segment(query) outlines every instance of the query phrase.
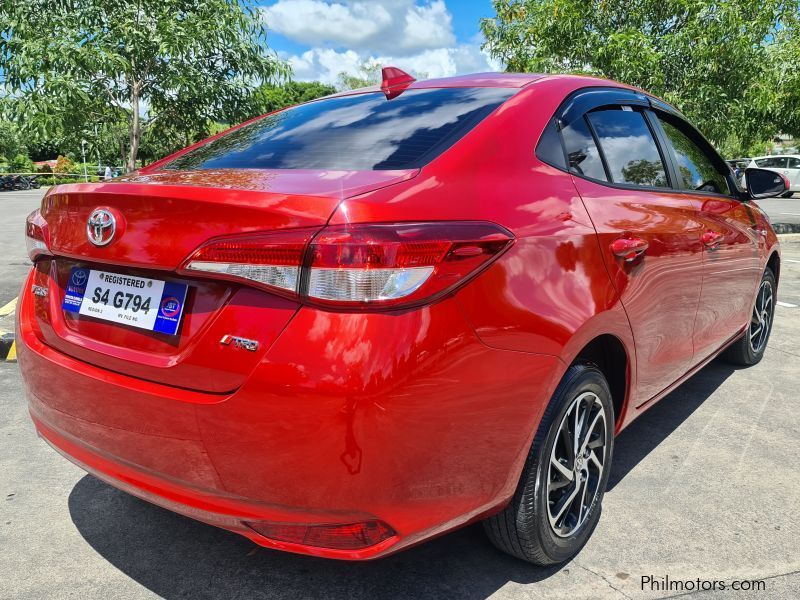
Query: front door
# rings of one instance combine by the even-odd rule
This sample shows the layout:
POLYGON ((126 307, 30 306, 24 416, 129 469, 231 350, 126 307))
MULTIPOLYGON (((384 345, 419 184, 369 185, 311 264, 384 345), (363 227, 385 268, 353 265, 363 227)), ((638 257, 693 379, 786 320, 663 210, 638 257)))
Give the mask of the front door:
POLYGON ((703 261, 703 274, 702 291, 694 329, 694 362, 701 362, 743 329, 750 319, 754 294, 761 276, 758 259, 758 246, 762 233, 757 228, 757 222, 749 205, 735 197, 727 172, 723 171, 721 159, 699 141, 690 126, 676 116, 658 115, 658 122, 671 149, 680 187, 685 191, 687 199, 696 203, 699 208, 697 219, 702 223, 703 261))

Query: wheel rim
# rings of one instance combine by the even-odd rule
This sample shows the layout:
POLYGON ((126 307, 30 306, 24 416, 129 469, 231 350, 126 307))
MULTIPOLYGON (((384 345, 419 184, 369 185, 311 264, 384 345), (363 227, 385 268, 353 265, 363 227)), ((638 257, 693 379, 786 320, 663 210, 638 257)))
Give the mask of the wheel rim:
POLYGON ((752 315, 749 331, 749 337, 751 349, 755 353, 760 353, 766 345, 772 321, 773 301, 773 296, 772 285, 768 279, 762 282, 757 295, 752 315))
POLYGON ((574 399, 561 421, 551 453, 548 471, 547 503, 549 523, 554 533, 560 537, 570 537, 586 522, 589 511, 598 493, 605 467, 607 442, 606 437, 606 420, 604 408, 598 396, 591 392, 584 392, 574 399))

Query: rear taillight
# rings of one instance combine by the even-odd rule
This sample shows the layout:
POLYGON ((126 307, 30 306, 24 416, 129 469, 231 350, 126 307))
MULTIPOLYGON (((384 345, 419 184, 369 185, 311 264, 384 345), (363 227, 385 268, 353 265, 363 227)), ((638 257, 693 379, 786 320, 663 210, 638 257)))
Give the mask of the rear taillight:
POLYGON ((481 222, 438 222, 434 223, 366 224, 329 226, 318 232, 306 229, 211 240, 195 252, 187 261, 184 268, 188 271, 213 273, 226 278, 243 279, 285 294, 289 293, 309 302, 334 307, 397 307, 432 301, 473 277, 501 254, 513 241, 512 234, 497 225, 481 222))
POLYGON ((50 255, 47 225, 38 208, 27 216, 25 228, 27 252, 30 260, 35 262, 39 256, 50 255))

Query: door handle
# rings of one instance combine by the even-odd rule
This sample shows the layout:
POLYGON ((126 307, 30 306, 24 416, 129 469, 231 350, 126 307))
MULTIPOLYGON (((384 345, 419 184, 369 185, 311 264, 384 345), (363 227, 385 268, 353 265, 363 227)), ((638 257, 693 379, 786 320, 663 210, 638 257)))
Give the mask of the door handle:
POLYGON ((640 238, 634 237, 626 238, 619 238, 613 241, 610 246, 611 252, 618 257, 622 258, 627 262, 632 262, 646 251, 648 247, 648 242, 640 238))
POLYGON ((706 231, 701 237, 702 241, 704 245, 710 248, 716 247, 721 241, 723 237, 723 234, 713 231, 706 231))

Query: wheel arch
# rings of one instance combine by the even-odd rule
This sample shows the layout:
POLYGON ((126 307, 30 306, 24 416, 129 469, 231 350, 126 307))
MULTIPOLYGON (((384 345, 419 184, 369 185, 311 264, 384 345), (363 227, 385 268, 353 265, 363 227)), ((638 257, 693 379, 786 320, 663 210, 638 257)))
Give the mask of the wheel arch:
POLYGON ((780 258, 779 254, 777 250, 773 250, 767 261, 767 267, 769 267, 773 273, 775 278, 776 286, 779 282, 780 268, 780 258))
POLYGON ((584 324, 572 337, 563 350, 561 357, 566 369, 573 364, 582 363, 591 363, 598 367, 606 378, 611 389, 613 406, 615 411, 615 433, 619 432, 626 421, 626 417, 636 385, 636 361, 634 339, 625 311, 619 305, 614 309, 600 313, 584 324))

